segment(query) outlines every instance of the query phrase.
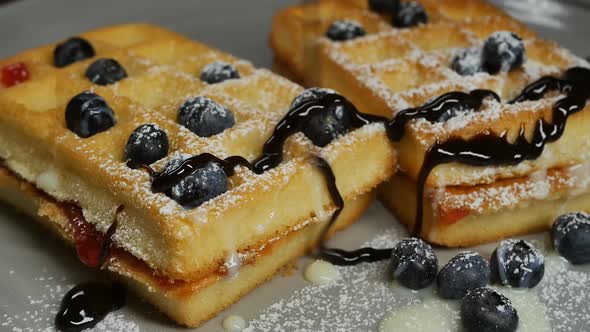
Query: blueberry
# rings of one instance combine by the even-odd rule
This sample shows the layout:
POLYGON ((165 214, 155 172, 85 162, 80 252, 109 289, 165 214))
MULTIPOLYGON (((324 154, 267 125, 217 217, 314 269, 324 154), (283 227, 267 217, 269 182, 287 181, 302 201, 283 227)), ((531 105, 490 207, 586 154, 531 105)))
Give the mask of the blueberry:
POLYGON ((339 20, 332 23, 326 32, 326 36, 330 39, 334 41, 345 41, 354 39, 366 35, 366 32, 362 26, 358 22, 350 20, 339 20))
POLYGON ((87 69, 85 73, 86 77, 92 82, 99 85, 106 85, 114 83, 123 79, 127 77, 127 73, 123 67, 114 59, 98 59, 90 65, 87 69))
POLYGON ((340 136, 346 134, 351 126, 351 114, 345 106, 341 105, 332 105, 311 115, 308 119, 306 124, 302 129, 302 131, 306 137, 312 141, 317 146, 324 147, 340 136))
POLYGON ((553 244, 558 253, 573 264, 577 265, 590 263, 590 215, 582 212, 568 213, 557 218, 552 227, 551 235, 553 244))
POLYGON ((125 159, 129 168, 136 168, 142 165, 149 165, 163 158, 168 154, 169 144, 167 133, 154 124, 144 124, 134 130, 129 138, 125 148, 125 159))
POLYGON ((482 71, 482 65, 481 61, 482 53, 480 48, 475 47, 461 50, 452 60, 451 67, 454 71, 463 76, 473 75, 477 73, 482 71))
POLYGON ((513 332, 517 330, 519 322, 519 317, 517 311, 507 297, 489 288, 484 287, 475 289, 471 291, 463 298, 460 310, 461 319, 464 332, 513 332))
POLYGON ((400 0, 369 0, 368 3, 369 7, 372 11, 380 13, 389 14, 396 12, 399 8, 400 4, 400 0))
POLYGON ((521 38, 512 32, 506 31, 500 31, 492 34, 485 42, 482 54, 482 65, 484 70, 490 74, 496 74, 500 72, 506 72, 514 70, 522 66, 526 59, 526 52, 524 44, 521 38))
POLYGON ((96 54, 92 46, 87 40, 77 37, 73 37, 60 44, 58 44, 54 50, 54 65, 59 68, 65 67, 72 63, 92 57, 96 54))
POLYGON ((229 79, 236 79, 240 78, 239 72, 233 65, 220 61, 216 61, 204 67, 200 75, 200 79, 205 82, 209 84, 213 84, 222 82, 229 79))
POLYGON ((465 252, 459 254, 451 259, 440 271, 437 277, 438 292, 441 297, 447 299, 461 299, 466 295, 468 291, 488 285, 490 275, 490 268, 488 263, 480 254, 473 252, 465 252))
POLYGON ((65 116, 67 128, 81 137, 86 138, 107 130, 115 125, 116 122, 113 110, 107 104, 103 98, 92 92, 86 91, 74 96, 66 106, 65 116))
POLYGON ((409 238, 401 241, 394 247, 392 254, 390 265, 390 272, 394 280, 396 280, 402 285, 411 289, 421 289, 427 287, 435 280, 438 269, 438 263, 437 258, 430 245, 417 238, 409 238))
POLYGON ((179 108, 177 116, 178 123, 184 126, 200 137, 209 137, 218 134, 235 125, 235 119, 233 113, 225 107, 206 97, 197 97, 188 100, 179 108))
POLYGON ((294 109, 302 105, 307 102, 320 99, 325 96, 329 94, 337 94, 337 92, 331 89, 315 87, 306 89, 293 100, 290 106, 290 109, 294 109))
POLYGON ((411 1, 409 2, 402 2, 399 7, 397 11, 393 13, 392 20, 392 25, 397 28, 407 28, 414 27, 420 24, 424 24, 428 22, 428 16, 423 6, 419 3, 415 1, 411 1))
MULTIPOLYGON (((218 196, 227 191, 228 187, 228 179, 226 174, 221 167, 214 163, 209 163, 202 168, 197 169, 190 175, 183 179, 169 190, 166 194, 180 204, 186 208, 194 208, 199 206, 205 202, 218 196)), ((176 158, 170 160, 165 167, 165 172, 169 172, 179 167, 185 158, 176 158)))
MULTIPOLYGON (((306 137, 310 139, 316 146, 323 147, 327 145, 338 137, 347 133, 351 125, 352 118, 352 112, 346 108, 345 104, 334 104, 318 110, 307 118, 307 123, 303 126, 302 131, 306 137)), ((335 90, 320 88, 311 88, 305 90, 298 96, 294 99, 291 105, 291 110, 301 106, 307 102, 320 99, 329 94, 337 94, 335 90)))
POLYGON ((509 239, 502 241, 493 253, 490 261, 491 273, 491 282, 498 283, 507 286, 522 288, 533 288, 540 282, 543 277, 545 268, 544 265, 544 256, 530 243, 526 241, 509 239))

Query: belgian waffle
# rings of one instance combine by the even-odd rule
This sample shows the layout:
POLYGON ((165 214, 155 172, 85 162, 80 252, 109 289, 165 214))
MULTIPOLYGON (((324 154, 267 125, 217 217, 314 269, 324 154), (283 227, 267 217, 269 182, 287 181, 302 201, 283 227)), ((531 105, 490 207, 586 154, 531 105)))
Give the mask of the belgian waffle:
POLYGON ((3 198, 49 225, 70 242, 79 246, 76 227, 88 227, 98 237, 112 236, 111 253, 104 266, 126 281, 144 297, 182 325, 196 326, 212 316, 269 277, 283 265, 302 254, 316 242, 320 231, 336 208, 321 172, 314 164, 314 158, 320 157, 331 165, 342 197, 350 204, 341 216, 336 229, 349 224, 368 206, 372 189, 394 172, 395 157, 382 124, 368 124, 339 137, 323 148, 316 147, 300 132, 286 140, 283 162, 266 172, 253 172, 250 168, 238 165, 230 171, 227 191, 195 208, 187 208, 152 187, 153 176, 163 174, 167 162, 180 156, 200 156, 239 161, 243 166, 258 157, 277 124, 288 112, 292 101, 303 91, 301 87, 264 69, 256 69, 249 63, 164 29, 146 24, 130 24, 95 30, 79 35, 93 47, 95 54, 64 66, 56 67, 55 44, 31 50, 1 61, 4 85, 0 89, 0 156, 2 163, 0 194, 3 198), (177 111, 185 101, 196 96, 204 96, 230 109, 235 117, 235 125, 209 137, 201 137, 177 122, 177 111), (73 97, 85 91, 100 96, 113 111, 116 124, 86 138, 71 128, 65 114, 73 97), (160 161, 134 169, 128 166, 125 146, 133 131, 143 124, 154 124, 168 135, 169 151, 160 161), (86 76, 87 68, 98 58, 114 59, 126 70, 126 77, 107 85, 94 84, 86 76), (220 83, 207 84, 198 76, 208 64, 221 61, 232 66, 240 73, 220 83))
MULTIPOLYGON (((587 68, 589 63, 552 42, 539 39, 534 32, 492 5, 480 0, 418 0, 428 15, 427 22, 404 28, 391 27, 392 15, 378 13, 364 0, 336 1, 326 0, 287 8, 275 17, 271 40, 276 56, 276 69, 305 84, 329 87, 340 91, 363 111, 383 116, 391 120, 391 134, 398 152, 399 171, 382 189, 382 201, 399 219, 418 235, 434 243, 447 246, 466 246, 549 228, 555 216, 568 211, 590 209, 590 200, 586 162, 590 154, 589 137, 585 129, 590 119, 586 110, 572 114, 562 135, 545 146, 540 156, 513 163, 461 162, 445 162, 421 175, 421 171, 429 166, 425 159, 432 150, 451 140, 469 141, 483 135, 504 137, 504 145, 515 145, 520 137, 531 141, 542 117, 551 124, 554 106, 568 92, 557 89, 546 94, 512 101, 533 82, 547 89, 549 80, 538 82, 540 78, 548 76, 559 78, 571 67, 587 68), (516 69, 493 74, 482 72, 462 76, 452 68, 453 61, 463 50, 474 49, 480 50, 489 36, 498 31, 509 31, 519 36, 525 45, 526 61, 516 69), (462 92, 461 98, 470 99, 485 89, 488 97, 481 97, 469 111, 451 115, 446 120, 427 120, 424 114, 460 95, 447 93, 462 92), (327 31, 336 21, 352 21, 366 32, 351 40, 338 41, 328 38, 327 31), (413 111, 423 112, 413 119, 407 116, 413 111)), ((588 87, 580 84, 578 90, 588 87)))

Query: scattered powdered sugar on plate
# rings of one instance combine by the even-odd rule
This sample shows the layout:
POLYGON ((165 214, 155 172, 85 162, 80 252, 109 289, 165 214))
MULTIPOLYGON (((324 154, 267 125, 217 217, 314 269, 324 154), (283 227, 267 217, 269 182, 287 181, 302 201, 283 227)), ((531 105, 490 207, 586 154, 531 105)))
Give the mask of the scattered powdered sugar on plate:
MULTIPOLYGON (((310 285, 298 290, 268 307, 248 323, 248 327, 244 331, 378 331, 386 318, 390 319, 389 324, 410 324, 417 327, 425 325, 420 320, 424 317, 424 313, 431 305, 443 303, 449 307, 436 313, 440 315, 449 315, 445 327, 436 331, 456 331, 458 305, 441 299, 430 288, 419 292, 404 289, 388 281, 386 274, 387 261, 347 267, 336 267, 341 277, 336 281, 323 285, 310 285)), ((590 294, 587 286, 590 282, 590 270, 586 267, 574 267, 551 251, 551 244, 540 236, 526 238, 542 251, 546 252, 546 274, 541 283, 531 291, 512 290, 502 287, 495 288, 513 301, 523 318, 523 331, 542 331, 534 328, 551 324, 553 331, 585 331, 590 325, 590 294)), ((38 296, 29 296, 19 314, 6 310, 0 316, 0 330, 12 332, 56 332, 53 322, 63 296, 74 285, 67 278, 56 278, 44 270, 33 278, 28 284, 32 294, 43 294, 38 296)), ((140 332, 140 327, 120 310, 110 314, 91 331, 128 332, 140 332)), ((380 248, 391 247, 408 235, 402 226, 397 223, 363 245, 380 248)), ((458 250, 446 250, 436 249, 441 267, 458 250)), ((496 243, 472 249, 488 257, 496 243)), ((20 274, 14 270, 6 270, 10 278, 17 278, 20 274)))
MULTIPOLYGON (((341 276, 339 280, 325 285, 311 286, 295 291, 290 297, 280 300, 266 309, 255 319, 249 322, 248 327, 243 331, 375 331, 384 313, 412 302, 411 297, 392 297, 391 286, 385 280, 386 261, 378 263, 366 263, 355 266, 345 267, 337 267, 341 276)), ((376 237, 363 245, 381 248, 391 247, 408 234, 399 225, 376 237)))
POLYGON ((554 252, 550 256, 546 257, 546 270, 544 278, 540 286, 539 295, 542 301, 548 309, 546 312, 551 323, 554 331, 587 331, 590 327, 590 290, 587 285, 590 285, 590 273, 587 268, 573 267, 564 259, 560 257, 554 252))
MULTIPOLYGON (((61 278, 56 278, 50 274, 44 269, 40 275, 27 282, 27 286, 32 288, 31 293, 43 295, 37 296, 27 296, 27 303, 24 305, 19 305, 20 313, 6 313, 0 314, 0 330, 8 332, 58 332, 54 325, 54 320, 60 306, 63 296, 75 285, 65 277, 61 278), (23 306, 27 309, 22 310, 23 306)), ((121 313, 117 311, 109 314, 93 328, 84 330, 90 332, 94 331, 115 332, 139 332, 140 328, 136 323, 128 319, 121 313)), ((11 270, 10 278, 18 278, 18 272, 11 270)))
MULTIPOLYGON (((346 267, 338 267, 341 277, 338 281, 325 285, 310 285, 296 291, 290 297, 280 300, 264 310, 255 318, 250 321, 246 331, 379 331, 385 318, 390 318, 397 310, 416 317, 403 317, 399 322, 406 324, 414 319, 418 321, 426 317, 423 310, 406 310, 410 308, 422 308, 428 301, 451 302, 440 299, 430 290, 416 292, 404 289, 387 280, 386 273, 387 262, 379 262, 346 267)), ((525 291, 500 287, 496 288, 514 301, 516 305, 521 308, 523 316, 523 325, 519 331, 531 331, 543 325, 543 331, 547 330, 560 331, 584 331, 590 326, 590 295, 587 286, 590 282, 590 271, 586 268, 575 268, 552 252, 550 242, 534 239, 536 247, 542 249, 549 248, 546 263, 546 275, 539 285, 531 291, 525 291)), ((398 224, 363 245, 381 248, 393 246, 407 234, 398 224)), ((475 248, 487 258, 495 244, 475 248)), ((457 323, 448 323, 446 327, 438 326, 437 331, 457 331, 457 323)), ((439 259, 460 252, 436 249, 439 259)), ((450 302, 452 315, 458 314, 458 306, 450 302)), ((455 322, 456 318, 449 318, 449 322, 455 322)), ((404 330, 404 326, 399 326, 397 330, 404 330)))

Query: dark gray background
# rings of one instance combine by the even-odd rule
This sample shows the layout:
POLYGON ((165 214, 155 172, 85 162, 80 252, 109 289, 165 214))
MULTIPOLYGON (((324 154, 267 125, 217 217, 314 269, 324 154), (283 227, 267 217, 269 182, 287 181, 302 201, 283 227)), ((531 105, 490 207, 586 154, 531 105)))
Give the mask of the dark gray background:
MULTIPOLYGON (((138 22, 146 22, 158 24, 252 61, 259 66, 267 66, 271 64, 272 56, 267 43, 273 14, 279 9, 298 1, 292 0, 199 0, 194 1, 182 0, 135 0, 131 1, 109 0, 92 1, 80 0, 18 0, 0 7, 0 33, 3 42, 0 51, 0 58, 19 52, 24 49, 52 42, 88 29, 119 23, 138 22)), ((556 9, 555 4, 568 1, 524 0, 497 0, 493 2, 509 4, 514 13, 526 21, 531 17, 542 22, 557 20, 563 23, 563 28, 547 28, 540 24, 534 25, 545 37, 558 40, 563 44, 582 55, 590 55, 590 43, 584 42, 589 29, 586 23, 590 18, 587 10, 571 10, 564 12, 560 8, 556 9)), ((577 0, 585 9, 590 8, 590 0, 577 0)))
POLYGON ((19 0, 0 7, 0 32, 3 41, 0 51, 0 59, 31 47, 46 44, 89 29, 118 23, 141 22, 154 23, 174 30, 190 37, 252 61, 260 66, 270 64, 272 57, 267 43, 273 13, 295 1, 283 0, 199 0, 195 1, 181 0, 137 0, 133 1, 103 0, 88 1, 84 0, 19 0))

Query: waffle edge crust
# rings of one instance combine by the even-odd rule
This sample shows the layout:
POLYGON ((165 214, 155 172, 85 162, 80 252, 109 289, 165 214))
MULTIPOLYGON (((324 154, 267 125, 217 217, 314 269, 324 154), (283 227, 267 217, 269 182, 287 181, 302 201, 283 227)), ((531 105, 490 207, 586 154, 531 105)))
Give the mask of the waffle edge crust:
MULTIPOLYGON (((558 77, 570 67, 590 67, 589 63, 553 42, 539 39, 534 32, 496 7, 482 0, 418 0, 427 12, 428 23, 398 30, 392 27, 390 16, 371 11, 364 0, 322 1, 289 7, 275 15, 270 43, 275 53, 275 69, 282 74, 306 85, 333 88, 351 100, 363 112, 394 118, 400 111, 421 106, 443 94, 456 91, 468 93, 479 88, 494 91, 504 101, 512 100, 529 84, 544 76, 558 77), (498 31, 510 31, 521 37, 525 46, 526 60, 520 68, 492 75, 485 72, 462 76, 452 69, 452 59, 463 49, 480 48, 491 34, 498 31), (327 28, 337 20, 352 20, 364 28, 366 35, 345 41, 333 41, 326 37, 327 28)), ((547 145, 539 158, 525 161, 514 166, 470 166, 454 162, 440 165, 433 169, 425 180, 421 237, 436 244, 453 247, 479 244, 499 239, 548 229, 556 215, 574 210, 590 211, 587 161, 590 156, 590 136, 585 128, 590 126, 590 113, 587 106, 569 117, 565 131, 558 140, 547 145), (552 210, 539 214, 542 205, 552 210)), ((551 93, 540 99, 512 104, 486 99, 478 111, 460 114, 444 121, 430 122, 423 119, 413 120, 405 125, 403 138, 393 144, 397 151, 399 171, 381 189, 381 201, 411 230, 415 223, 418 177, 430 147, 451 138, 469 139, 481 133, 505 134, 509 142, 515 142, 522 129, 526 138, 530 140, 540 117, 551 122, 553 106, 562 96, 558 93, 551 93)))
POLYGON ((396 155, 381 123, 369 124, 339 137, 323 148, 316 147, 301 132, 294 135, 285 143, 283 163, 259 176, 245 167, 237 167, 234 175, 229 177, 227 191, 195 208, 186 209, 164 194, 152 192, 150 175, 144 170, 128 168, 124 155, 126 143, 133 131, 143 124, 155 124, 167 133, 170 147, 167 156, 150 166, 158 172, 173 158, 210 153, 219 158, 242 156, 251 162, 260 155, 263 145, 288 110, 293 99, 304 90, 300 86, 266 70, 254 68, 251 64, 162 28, 146 24, 129 24, 104 28, 79 34, 93 45, 97 55, 61 68, 53 67, 54 44, 34 49, 0 61, 0 67, 21 63, 28 69, 28 79, 13 86, 0 88, 0 156, 4 169, 2 197, 53 227, 71 242, 60 203, 74 204, 81 209, 84 219, 103 235, 116 218, 118 225, 112 244, 122 256, 109 262, 108 268, 124 278, 144 297, 180 324, 197 326, 271 276, 281 266, 304 253, 317 239, 317 233, 336 209, 321 171, 314 165, 314 156, 319 156, 329 163, 337 179, 337 186, 347 205, 339 225, 349 225, 368 206, 373 189, 391 176, 396 168, 396 155), (64 111, 72 97, 84 91, 91 91, 102 97, 114 112, 116 125, 89 138, 81 138, 67 128, 64 111), (210 137, 200 137, 177 122, 177 110, 187 99, 204 96, 231 110, 236 118, 234 126, 210 137), (92 83, 85 76, 86 69, 98 58, 113 58, 125 68, 127 77, 113 84, 101 86, 92 83), (204 83, 198 76, 206 66, 219 61, 230 64, 239 71, 239 77, 212 84, 204 83), (242 267, 233 279, 228 276, 227 262, 237 254, 240 258, 242 267), (12 195, 21 196, 24 203, 12 202, 12 195))
MULTIPOLYGON (((324 224, 315 219, 301 222, 310 225, 284 234, 262 249, 254 252, 252 256, 241 268, 239 273, 231 279, 220 273, 215 273, 197 280, 186 282, 182 281, 172 282, 156 275, 145 263, 126 253, 118 253, 110 257, 106 267, 113 277, 121 280, 140 297, 152 304, 162 312, 178 323, 190 327, 196 327, 208 320, 262 283, 268 280, 284 266, 306 253, 316 245, 324 224)), ((60 203, 40 191, 31 184, 19 178, 6 169, 0 168, 0 198, 39 222, 42 231, 49 230, 70 245, 74 246, 74 240, 68 228, 68 217, 60 203)), ((345 202, 346 207, 334 225, 332 233, 350 225, 365 211, 374 199, 374 193, 367 193, 345 202)))

